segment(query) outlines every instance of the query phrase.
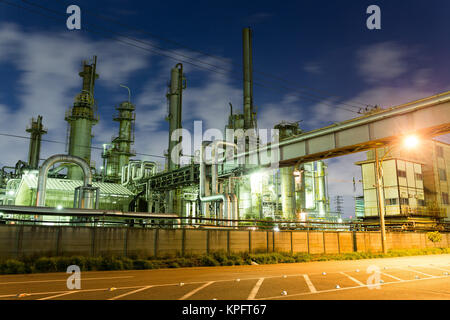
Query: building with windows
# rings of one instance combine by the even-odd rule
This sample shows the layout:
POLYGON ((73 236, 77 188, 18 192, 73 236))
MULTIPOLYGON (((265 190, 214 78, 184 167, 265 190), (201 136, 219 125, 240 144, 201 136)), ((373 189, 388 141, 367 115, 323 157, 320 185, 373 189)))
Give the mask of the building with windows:
MULTIPOLYGON (((381 163, 382 173, 382 186, 386 220, 427 221, 450 220, 450 208, 449 201, 450 185, 448 181, 450 170, 450 145, 436 140, 424 140, 415 149, 407 149, 399 145, 392 146, 378 149, 379 159, 384 159, 381 163)), ((367 160, 355 163, 361 166, 363 182, 364 204, 364 220, 378 219, 379 213, 379 205, 376 174, 375 151, 370 149, 367 153, 367 160)))

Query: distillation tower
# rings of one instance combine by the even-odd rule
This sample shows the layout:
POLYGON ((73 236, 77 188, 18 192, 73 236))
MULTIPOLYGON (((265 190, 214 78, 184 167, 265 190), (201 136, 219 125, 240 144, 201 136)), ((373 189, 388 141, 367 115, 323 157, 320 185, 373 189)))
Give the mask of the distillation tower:
MULTIPOLYGON (((82 79, 82 90, 76 97, 72 108, 67 111, 65 119, 70 126, 68 146, 68 155, 77 156, 83 159, 91 166, 91 152, 92 126, 98 122, 97 109, 94 97, 94 87, 95 81, 98 77, 96 70, 97 57, 94 56, 93 61, 90 65, 87 61, 83 61, 82 70, 79 74, 82 79)), ((82 180, 83 175, 81 169, 75 166, 68 167, 68 178, 75 180, 82 180)))
POLYGON ((129 100, 121 103, 116 109, 119 113, 112 120, 119 122, 119 135, 113 138, 111 143, 110 148, 104 150, 102 156, 106 162, 103 166, 103 170, 102 174, 108 181, 117 182, 121 179, 121 169, 128 164, 130 158, 136 155, 135 151, 131 149, 131 145, 134 144, 134 134, 135 112, 135 106, 131 103, 129 98, 129 100))

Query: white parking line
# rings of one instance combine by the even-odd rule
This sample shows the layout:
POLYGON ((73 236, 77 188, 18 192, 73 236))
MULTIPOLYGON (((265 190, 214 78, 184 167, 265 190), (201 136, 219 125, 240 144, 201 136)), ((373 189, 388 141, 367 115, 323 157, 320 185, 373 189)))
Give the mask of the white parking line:
POLYGON ((107 300, 116 300, 126 296, 134 294, 148 289, 154 286, 151 285, 150 286, 146 286, 142 288, 134 290, 130 292, 125 293, 111 298, 107 300))
POLYGON ((42 298, 36 300, 47 300, 57 298, 59 297, 69 295, 77 292, 79 291, 71 291, 67 292, 55 295, 42 298))
POLYGON ((361 286, 362 286, 366 285, 364 284, 355 278, 343 272, 339 272, 342 274, 346 276, 351 280, 361 286))
POLYGON ((389 274, 384 272, 381 272, 380 270, 380 274, 382 274, 386 276, 390 277, 398 281, 405 281, 405 280, 389 274))
POLYGON ((178 299, 180 300, 184 300, 190 297, 199 291, 206 287, 215 282, 216 281, 210 281, 195 289, 189 292, 180 298, 178 299))
MULTIPOLYGON (((284 296, 282 297, 280 296, 266 297, 255 299, 258 300, 262 300, 277 299, 289 297, 300 296, 308 295, 313 294, 318 294, 338 291, 345 290, 358 289, 363 287, 361 286, 356 286, 352 287, 347 287, 336 289, 330 289, 314 292, 316 293, 306 292, 298 293, 284 296)), ((446 277, 447 276, 441 276, 437 277, 433 277, 432 279, 428 278, 415 279, 407 280, 402 280, 403 283, 410 282, 429 280, 436 279, 442 279, 446 277)), ((392 284, 397 284, 400 282, 394 281, 390 282, 380 283, 381 286, 392 284)), ((369 287, 366 285, 362 286, 365 287, 369 287)))
POLYGON ((433 266, 428 266, 428 268, 431 268, 447 272, 450 272, 450 269, 446 269, 440 268, 433 266))
POLYGON ((403 268, 399 268, 399 269, 407 271, 409 271, 417 273, 424 275, 428 277, 435 277, 435 276, 419 271, 412 269, 403 268))
POLYGON ((254 300, 265 278, 260 278, 255 285, 251 291, 247 299, 248 300, 254 300))
POLYGON ((307 274, 303 274, 303 276, 309 289, 311 293, 313 293, 317 292, 316 288, 315 287, 311 281, 308 275, 307 274))
MULTIPOLYGON (((28 293, 28 295, 32 296, 39 295, 58 294, 66 293, 67 291, 68 290, 64 291, 54 291, 42 292, 28 293)), ((78 292, 91 292, 102 291, 106 291, 110 288, 97 288, 93 289, 82 289, 75 291, 78 292)), ((0 295, 0 298, 3 298, 16 297, 16 294, 8 294, 4 295, 0 295)), ((129 289, 140 288, 143 286, 141 285, 142 286, 123 287, 117 288, 120 289, 129 289)))
MULTIPOLYGON (((22 281, 2 282, 0 282, 0 285, 17 284, 22 284, 37 283, 56 282, 65 282, 68 280, 66 279, 52 279, 50 280, 40 280, 22 281)), ((134 278, 134 276, 121 276, 119 277, 110 277, 90 278, 81 278, 82 281, 95 280, 100 280, 119 279, 130 278, 134 278)))

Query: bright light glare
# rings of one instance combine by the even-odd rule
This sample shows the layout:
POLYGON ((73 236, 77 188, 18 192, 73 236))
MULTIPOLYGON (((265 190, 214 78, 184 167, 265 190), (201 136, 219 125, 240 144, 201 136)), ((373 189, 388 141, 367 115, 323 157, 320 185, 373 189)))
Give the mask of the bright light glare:
POLYGON ((13 190, 9 190, 8 193, 8 195, 14 195, 14 191, 13 190))
POLYGON ((338 223, 342 223, 342 219, 340 217, 338 220, 338 223))
POLYGON ((56 209, 57 207, 57 210, 62 210, 63 208, 63 206, 61 205, 57 205, 56 209))
POLYGON ((250 180, 251 188, 252 192, 261 192, 262 182, 264 174, 261 172, 257 172, 250 175, 250 180))
POLYGON ((275 226, 273 230, 276 232, 280 231, 279 227, 277 226, 275 226))
POLYGON ((407 136, 404 140, 404 145, 408 148, 412 148, 416 147, 419 143, 419 139, 415 136, 411 135, 413 136, 407 136))

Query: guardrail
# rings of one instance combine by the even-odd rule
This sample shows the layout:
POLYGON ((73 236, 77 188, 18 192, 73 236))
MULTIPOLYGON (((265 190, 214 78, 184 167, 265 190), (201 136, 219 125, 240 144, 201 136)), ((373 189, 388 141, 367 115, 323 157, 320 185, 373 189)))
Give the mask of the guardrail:
MULTIPOLYGON (((134 215, 107 215, 105 211, 105 214, 97 213, 94 215, 75 215, 69 220, 43 220, 41 216, 49 216, 45 214, 20 214, 21 218, 14 218, 0 217, 0 224, 34 225, 75 226, 118 227, 151 228, 156 228, 171 229, 175 228, 198 229, 218 229, 241 230, 269 230, 276 231, 285 230, 326 231, 379 231, 380 227, 379 223, 354 221, 352 222, 338 222, 307 220, 309 221, 281 220, 235 220, 201 217, 181 217, 174 215, 154 214, 146 216, 144 213, 134 215), (237 222, 237 225, 232 226, 230 222, 237 222)), ((450 223, 417 222, 386 222, 386 229, 393 232, 403 231, 407 232, 422 231, 435 231, 450 232, 450 223)), ((61 218, 65 219, 69 216, 60 215, 61 218)))

